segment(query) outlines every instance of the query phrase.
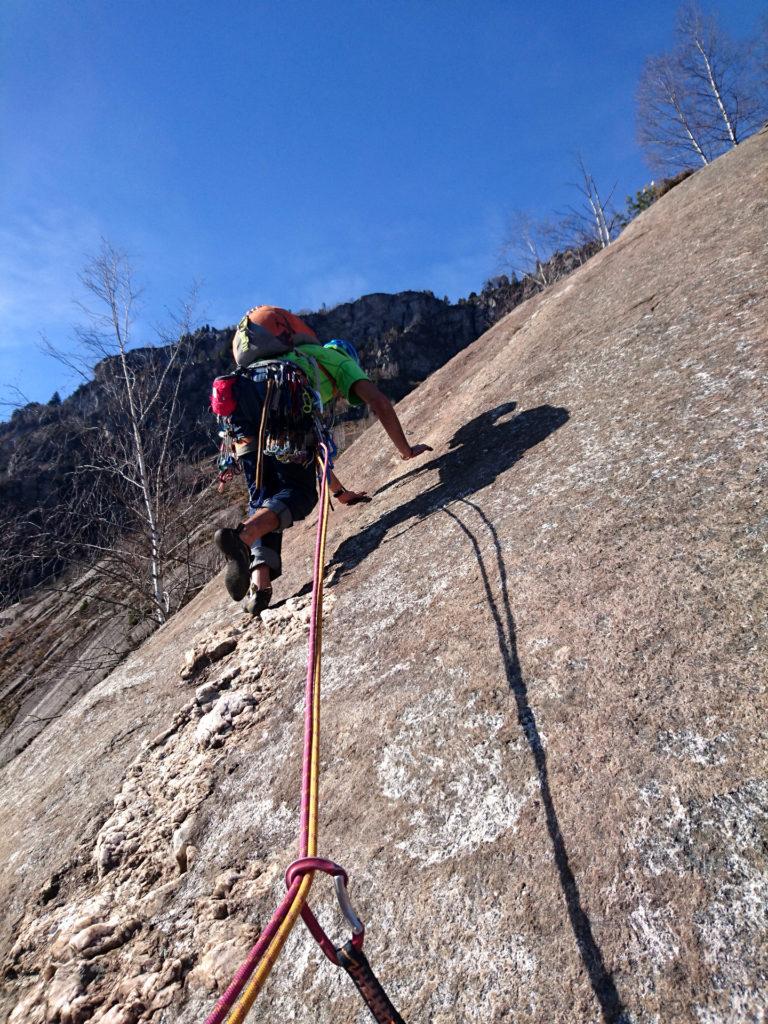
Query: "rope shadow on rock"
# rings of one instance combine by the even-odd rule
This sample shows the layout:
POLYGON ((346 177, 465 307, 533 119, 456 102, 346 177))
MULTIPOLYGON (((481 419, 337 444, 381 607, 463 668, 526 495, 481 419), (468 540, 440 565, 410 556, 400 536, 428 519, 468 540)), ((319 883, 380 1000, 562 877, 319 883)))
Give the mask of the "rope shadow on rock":
POLYGON ((529 700, 517 652, 516 627, 510 601, 506 571, 497 531, 483 511, 467 497, 486 488, 534 447, 567 422, 570 416, 566 408, 544 405, 513 415, 517 403, 508 402, 484 413, 462 426, 451 439, 447 452, 379 488, 377 495, 427 473, 438 471, 438 481, 428 489, 396 507, 339 546, 329 566, 337 570, 334 582, 361 563, 397 527, 412 520, 406 531, 440 509, 452 518, 470 541, 481 572, 488 605, 493 616, 508 685, 516 701, 517 715, 535 766, 559 882, 578 949, 605 1024, 628 1024, 629 1020, 590 924, 570 862, 551 791, 546 755, 529 700), (493 538, 501 601, 494 599, 490 574, 483 560, 479 542, 470 529, 446 505, 459 501, 475 511, 493 538))
POLYGON ((602 952, 595 938, 589 917, 583 906, 577 882, 573 873, 550 787, 547 758, 529 698, 518 655, 516 626, 510 602, 507 575, 498 534, 492 522, 478 505, 462 497, 460 502, 476 512, 491 537, 495 553, 500 600, 494 597, 489 570, 485 563, 479 541, 470 528, 450 509, 443 510, 459 527, 471 543, 481 573, 486 599, 494 621, 498 643, 508 684, 516 702, 517 716, 536 769, 541 800, 545 811, 547 829, 551 843, 560 886, 565 900, 571 928, 583 963, 606 1024, 629 1024, 630 1019, 623 1006, 611 972, 607 969, 602 952))
POLYGON ((412 519, 416 524, 453 501, 484 489, 518 461, 531 449, 568 421, 569 413, 565 408, 542 405, 512 416, 518 403, 510 401, 480 415, 463 425, 453 436, 445 453, 420 465, 378 489, 377 495, 428 473, 438 472, 438 481, 424 491, 386 513, 359 532, 341 543, 329 564, 329 569, 335 570, 334 583, 357 566, 384 541, 390 531, 412 519))

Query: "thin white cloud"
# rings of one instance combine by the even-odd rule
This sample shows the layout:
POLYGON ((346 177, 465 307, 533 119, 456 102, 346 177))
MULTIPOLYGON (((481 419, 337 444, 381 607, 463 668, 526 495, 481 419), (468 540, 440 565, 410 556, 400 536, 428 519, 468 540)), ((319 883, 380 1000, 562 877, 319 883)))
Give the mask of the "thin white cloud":
POLYGON ((0 352, 28 345, 42 333, 50 332, 58 334, 64 325, 68 327, 78 318, 74 301, 80 291, 78 276, 87 255, 95 250, 99 243, 100 231, 94 219, 78 212, 50 208, 34 212, 17 213, 6 217, 0 228, 0 352))

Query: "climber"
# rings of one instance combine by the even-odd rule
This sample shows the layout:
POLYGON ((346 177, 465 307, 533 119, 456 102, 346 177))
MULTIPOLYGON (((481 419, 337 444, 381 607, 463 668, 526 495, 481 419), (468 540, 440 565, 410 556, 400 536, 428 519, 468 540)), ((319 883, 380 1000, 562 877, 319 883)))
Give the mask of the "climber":
MULTIPOLYGON (((213 540, 227 560, 225 583, 232 600, 239 601, 248 596, 245 609, 256 615, 270 605, 272 581, 281 575, 281 532, 309 514, 318 501, 313 451, 302 461, 284 461, 264 449, 264 425, 258 422, 264 402, 263 384, 254 384, 248 375, 235 374, 214 381, 213 412, 233 408, 228 421, 235 426, 235 452, 244 472, 249 494, 248 517, 236 528, 219 528, 213 540), (233 379, 231 403, 217 407, 217 384, 233 379), (261 386, 258 402, 249 401, 252 391, 261 386)), ((412 459, 432 448, 426 444, 410 445, 390 400, 367 378, 353 344, 338 339, 322 345, 312 330, 294 314, 276 307, 258 306, 241 319, 233 340, 234 360, 253 377, 268 366, 295 364, 313 385, 324 407, 340 395, 355 407, 366 403, 378 418, 403 460, 412 459)), ((341 504, 350 506, 371 501, 367 493, 347 490, 331 470, 330 483, 332 496, 341 504)))

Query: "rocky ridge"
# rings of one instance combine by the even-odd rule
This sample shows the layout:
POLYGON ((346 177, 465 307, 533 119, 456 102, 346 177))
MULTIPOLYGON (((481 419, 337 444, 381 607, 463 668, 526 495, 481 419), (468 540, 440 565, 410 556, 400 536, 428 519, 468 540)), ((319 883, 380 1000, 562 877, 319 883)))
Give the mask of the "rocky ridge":
MULTIPOLYGON (((757 710, 765 703, 765 462, 768 314, 764 277, 768 220, 768 133, 761 133, 686 181, 639 217, 614 245, 558 285, 521 305, 399 403, 408 435, 434 445, 434 454, 416 464, 395 460, 376 426, 343 454, 338 471, 350 485, 376 489, 373 504, 333 514, 325 643, 321 850, 350 870, 352 897, 367 924, 369 956, 407 1020, 643 1024, 758 1024, 768 1012, 766 947, 768 772, 757 710)), ((291 530, 277 605, 258 623, 234 615, 216 579, 108 677, 55 720, 2 771, 0 844, 4 1002, 15 1024, 201 1020, 282 892, 282 872, 295 854, 302 691, 313 523, 291 530)), ((329 1022, 367 1019, 349 986, 298 928, 261 999, 255 1019, 329 1022)), ((332 935, 344 934, 320 883, 312 901, 332 935)))

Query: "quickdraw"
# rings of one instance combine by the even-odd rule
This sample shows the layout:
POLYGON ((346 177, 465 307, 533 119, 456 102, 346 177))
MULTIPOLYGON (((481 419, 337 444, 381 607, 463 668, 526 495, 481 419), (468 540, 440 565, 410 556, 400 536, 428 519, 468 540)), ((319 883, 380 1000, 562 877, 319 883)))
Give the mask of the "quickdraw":
POLYGON ((320 511, 315 548, 312 598, 305 695, 303 760, 300 814, 300 857, 285 871, 286 893, 255 945, 206 1020, 205 1024, 242 1024, 266 980, 296 921, 301 918, 329 960, 347 971, 378 1024, 405 1024, 373 973, 362 951, 365 929, 349 900, 347 892, 347 873, 340 865, 317 856, 319 785, 320 690, 322 647, 322 610, 325 556, 329 503, 330 450, 321 442, 319 464, 321 476, 320 511), (352 930, 352 940, 336 948, 318 923, 307 902, 315 872, 332 875, 341 909, 352 930))
POLYGON ((237 458, 234 442, 234 438, 231 431, 225 429, 218 432, 221 440, 218 458, 216 463, 218 472, 217 483, 217 491, 222 494, 228 482, 235 476, 242 473, 242 467, 237 458))

